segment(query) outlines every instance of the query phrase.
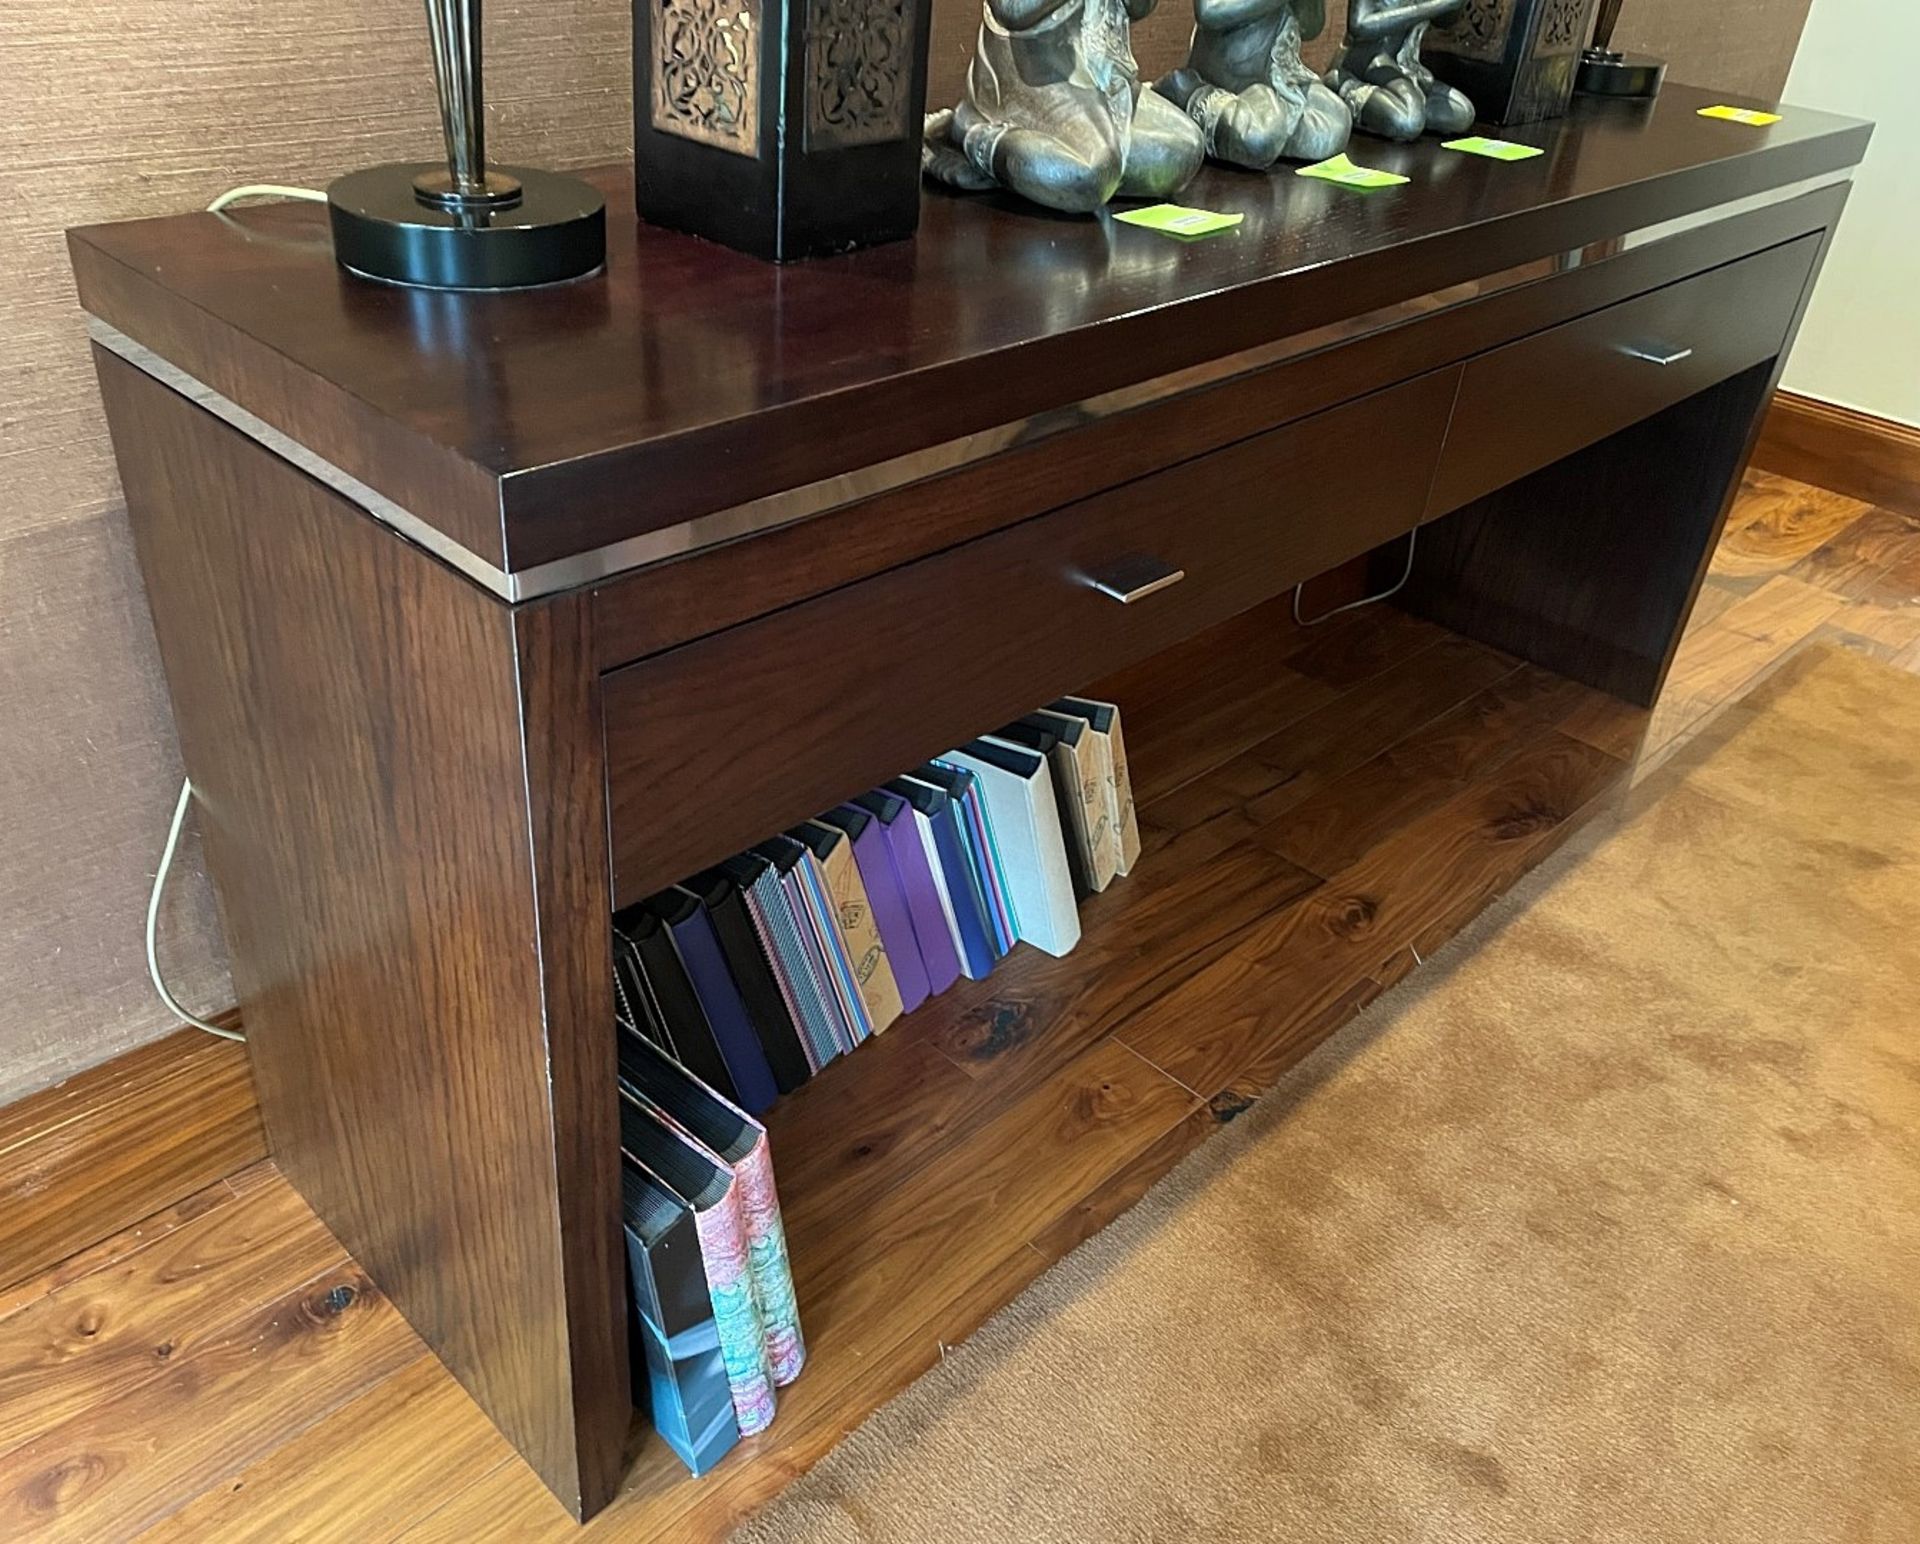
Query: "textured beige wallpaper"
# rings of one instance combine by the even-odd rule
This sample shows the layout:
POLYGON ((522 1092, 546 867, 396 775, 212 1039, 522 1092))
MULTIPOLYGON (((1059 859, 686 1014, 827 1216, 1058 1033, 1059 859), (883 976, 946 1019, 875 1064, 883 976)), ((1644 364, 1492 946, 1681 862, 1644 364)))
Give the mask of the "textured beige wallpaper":
MULTIPOLYGON (((436 136, 418 0, 131 0, 79 6, 64 0, 0 0, 0 407, 0 809, 8 816, 0 870, 0 1104, 173 1027, 147 988, 140 936, 145 895, 179 778, 177 751, 60 235, 67 225, 191 209, 239 181, 314 183, 360 163, 432 155, 436 136)), ((494 151, 551 165, 583 164, 629 153, 629 14, 624 0, 494 0, 487 12, 494 151)), ((1622 39, 1664 48, 1680 76, 1768 96, 1784 78, 1808 0, 1754 0, 1743 7, 1630 0, 1622 39)), ((169 970, 186 1001, 212 1010, 230 1002, 218 925, 190 843, 165 923, 169 970)), ((970 0, 937 0, 931 76, 936 105, 957 93, 978 14, 970 0)), ((1139 30, 1138 53, 1150 73, 1167 70, 1183 49, 1191 9, 1171 0, 1139 30)))
MULTIPOLYGON (((180 777, 175 740, 61 236, 67 225, 191 209, 238 182, 271 180, 313 185, 359 163, 432 156, 437 137, 420 0, 134 0, 76 5, 64 0, 0 0, 0 518, 0 808, 8 817, 0 862, 0 1104, 173 1027, 147 988, 140 933, 146 892, 180 777)), ((495 0, 487 9, 493 145, 498 153, 561 165, 630 154, 628 8, 617 0, 495 0)), ((190 846, 165 923, 171 976, 188 1003, 215 1009, 232 1001, 210 895, 190 846)))

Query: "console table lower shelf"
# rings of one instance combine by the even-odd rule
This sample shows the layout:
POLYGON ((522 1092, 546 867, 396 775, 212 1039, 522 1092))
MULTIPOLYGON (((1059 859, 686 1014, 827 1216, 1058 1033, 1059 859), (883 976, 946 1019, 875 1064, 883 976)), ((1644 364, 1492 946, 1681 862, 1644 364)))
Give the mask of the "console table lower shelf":
MULTIPOLYGON (((960 982, 778 1102, 767 1115, 810 1355, 806 1372, 781 1394, 776 1422, 698 1480, 637 1420, 631 1472, 607 1520, 642 1537, 715 1538, 771 1497, 1061 1256, 1137 1201, 1151 1183, 1425 956, 1553 849, 1622 777, 1622 751, 1645 712, 1387 606, 1356 611, 1321 629, 1299 629, 1279 601, 1254 610, 1090 689, 1122 704, 1142 803, 1143 855, 1133 874, 1082 905, 1083 942, 1062 960, 1021 945, 983 982, 960 982)), ((476 1518, 535 1490, 519 1468, 468 1499, 476 1518)), ((541 1495, 536 1502, 562 1537, 573 1525, 541 1495)))

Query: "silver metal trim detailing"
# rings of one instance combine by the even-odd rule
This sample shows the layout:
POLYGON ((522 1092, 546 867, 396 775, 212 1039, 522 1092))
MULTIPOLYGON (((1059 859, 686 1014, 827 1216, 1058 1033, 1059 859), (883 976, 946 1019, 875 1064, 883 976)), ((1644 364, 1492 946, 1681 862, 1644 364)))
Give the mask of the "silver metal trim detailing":
POLYGON ((1420 319, 1557 272, 1562 272, 1852 180, 1848 169, 1807 179, 1523 264, 1418 297, 867 466, 517 572, 503 570, 102 320, 89 315, 89 333, 104 347, 195 402, 364 509, 370 515, 510 603, 535 599, 808 519, 1108 417, 1191 392, 1408 321, 1420 319))
POLYGON ((1792 200, 1852 180, 1853 169, 1849 167, 1803 179, 1797 182, 1697 211, 1625 233, 1614 243, 1595 244, 1615 251, 1630 250, 1708 225, 1792 200))
POLYGON ((373 517, 499 596, 511 600, 526 598, 514 593, 514 578, 342 469, 95 316, 88 315, 88 331, 93 340, 342 495, 373 517))

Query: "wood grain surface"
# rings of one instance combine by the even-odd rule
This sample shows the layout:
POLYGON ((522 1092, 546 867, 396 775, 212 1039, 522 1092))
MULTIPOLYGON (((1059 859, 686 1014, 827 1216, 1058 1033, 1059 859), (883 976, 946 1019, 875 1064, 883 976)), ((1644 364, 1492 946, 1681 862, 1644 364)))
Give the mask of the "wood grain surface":
MULTIPOLYGON (((1598 792, 1652 767, 1813 637, 1873 651, 1881 616, 1920 608, 1920 527, 1867 508, 1842 523, 1821 491, 1752 475, 1654 715, 1560 681, 1405 614, 1374 607, 1302 633, 1280 605, 1253 612, 1097 687, 1127 703, 1131 759, 1154 790, 1143 811, 1144 859, 1135 874, 1088 903, 1081 950, 1061 961, 1020 949, 989 980, 947 993, 774 1108, 773 1139, 814 1359, 769 1432, 696 1483, 636 1429, 637 1471, 588 1539, 716 1538, 1076 1242, 1113 1217, 1314 1043, 1349 1018, 1600 805, 1598 792), (1209 650, 1239 666, 1200 691, 1179 687, 1209 650), (889 1285, 884 1313, 861 1283, 869 1273, 889 1285), (966 1248, 933 1248, 934 1219, 966 1248), (1236 697, 1251 708, 1237 724, 1222 705, 1236 697)), ((582 1534, 440 1368, 310 1230, 283 1179, 265 1165, 238 1174, 0 1295, 0 1366, 21 1369, 7 1389, 50 1433, 0 1450, 0 1530, 95 1538, 153 1522, 165 1538, 279 1537, 296 1517, 333 1536, 569 1540, 582 1534), (231 1359, 246 1334, 272 1350, 249 1368, 231 1359), (202 1265, 232 1290, 199 1294, 187 1272, 202 1265), (248 1274, 247 1254, 280 1266, 248 1274)))
POLYGON ((265 1154, 265 1141, 244 1047, 188 1028, 136 1049, 0 1111, 0 1290, 9 1287, 111 1234, 183 1200, 265 1154))
POLYGON ((1803 483, 1810 483, 1920 518, 1920 429, 1789 392, 1776 392, 1755 451, 1755 464, 1803 483))
POLYGON ((579 600, 511 611, 264 449, 104 350, 100 371, 189 765, 208 821, 210 861, 232 937, 252 1063, 276 1161, 568 1505, 591 1510, 612 1492, 629 1411, 619 1232, 603 786, 579 600))
POLYGON ((1823 237, 1809 235, 1499 348, 1467 363, 1428 513, 1445 514, 1780 354, 1823 237), (1538 410, 1516 412, 1522 402, 1538 410))
POLYGON ((1116 664, 1131 663, 1366 551, 1416 524, 1439 451, 1457 373, 1442 370, 923 560, 629 667, 606 678, 606 735, 615 903, 625 905, 784 824, 858 793, 884 768, 903 770, 1116 664), (1143 554, 1186 578, 1140 604, 1122 605, 1091 587, 1115 563, 1143 554), (1349 446, 1392 434, 1397 453, 1356 472, 1349 446), (1267 494, 1292 479, 1306 492, 1276 507, 1267 494), (677 789, 672 820, 661 821, 660 792, 677 789), (1185 508, 1177 528, 1169 528, 1168 509, 1185 508))
MULTIPOLYGON (((1402 197, 1359 201, 1328 185, 1207 168, 1182 196, 1245 217, 1230 240, 1181 246, 1099 220, 1059 221, 1006 201, 929 194, 918 238, 784 268, 634 222, 625 165, 589 172, 609 203, 608 261, 602 275, 524 294, 443 296, 427 311, 416 295, 343 277, 330 259, 322 211, 309 206, 84 227, 70 234, 80 297, 93 313, 500 568, 525 569, 1064 408, 1100 394, 1364 316, 1642 229, 1855 164, 1869 127, 1848 117, 1798 110, 1757 136, 1735 137, 1694 111, 1715 97, 1676 85, 1644 112, 1581 98, 1563 119, 1535 127, 1546 153, 1510 167, 1453 156, 1433 142, 1377 147, 1369 158, 1414 180, 1402 197)), ((1665 372, 1671 389, 1703 372, 1718 352, 1701 336, 1694 365, 1665 372)))

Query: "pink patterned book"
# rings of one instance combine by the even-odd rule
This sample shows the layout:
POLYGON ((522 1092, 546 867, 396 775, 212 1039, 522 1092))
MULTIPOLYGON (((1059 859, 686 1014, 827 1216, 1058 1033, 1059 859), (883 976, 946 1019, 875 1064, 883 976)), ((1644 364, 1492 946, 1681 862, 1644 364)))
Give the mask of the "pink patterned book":
POLYGON ((735 1179, 750 1274, 773 1384, 784 1387, 800 1375, 806 1356, 768 1140, 763 1125, 707 1086, 673 1058, 640 1036, 620 1033, 619 1068, 623 1091, 645 1102, 688 1139, 730 1169, 735 1179))

